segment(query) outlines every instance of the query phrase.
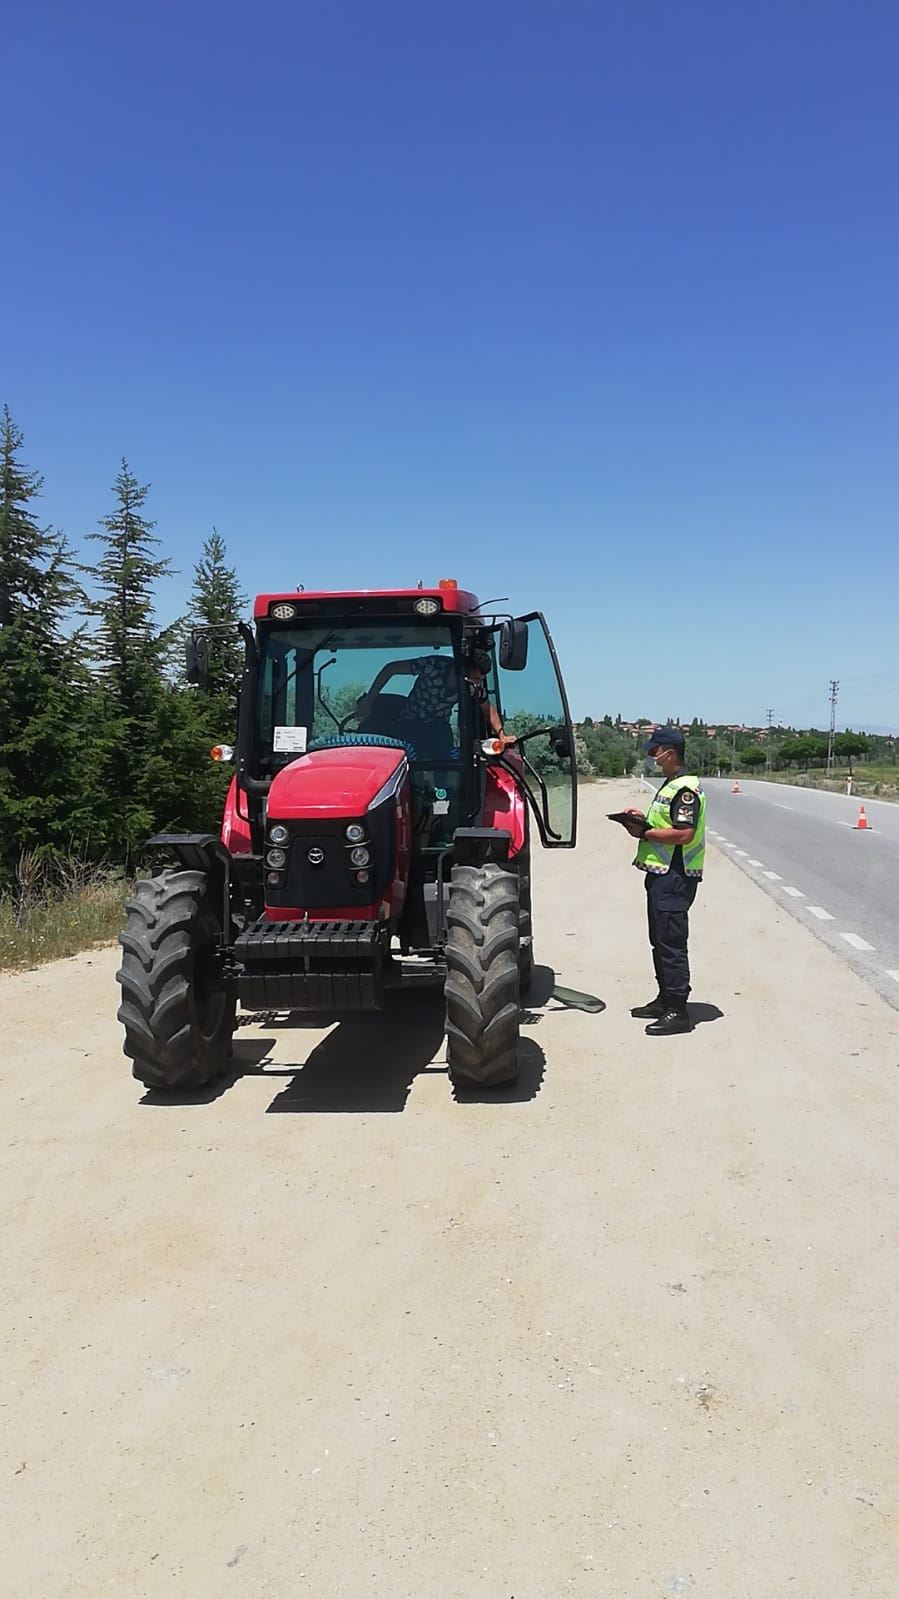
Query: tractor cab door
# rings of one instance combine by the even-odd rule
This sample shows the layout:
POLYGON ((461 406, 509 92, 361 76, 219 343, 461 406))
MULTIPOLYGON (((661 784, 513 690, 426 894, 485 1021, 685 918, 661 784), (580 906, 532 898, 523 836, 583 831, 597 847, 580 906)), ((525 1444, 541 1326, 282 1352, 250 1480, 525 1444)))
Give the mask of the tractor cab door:
POLYGON ((530 798, 543 845, 549 848, 573 848, 576 841, 577 807, 577 781, 574 736, 565 688, 549 629, 542 613, 533 613, 497 628, 497 696, 505 733, 516 735, 518 742, 508 750, 506 760, 514 767, 530 798))

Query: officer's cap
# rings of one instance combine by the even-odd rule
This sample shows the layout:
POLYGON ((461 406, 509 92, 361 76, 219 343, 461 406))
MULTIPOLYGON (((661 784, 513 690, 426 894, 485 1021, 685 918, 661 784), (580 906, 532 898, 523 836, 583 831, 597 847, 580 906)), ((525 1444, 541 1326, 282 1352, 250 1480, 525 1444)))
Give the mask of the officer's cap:
POLYGON ((645 753, 664 748, 672 749, 683 755, 685 744, 684 737, 679 729, 668 726, 663 726, 655 729, 647 742, 643 747, 645 753))

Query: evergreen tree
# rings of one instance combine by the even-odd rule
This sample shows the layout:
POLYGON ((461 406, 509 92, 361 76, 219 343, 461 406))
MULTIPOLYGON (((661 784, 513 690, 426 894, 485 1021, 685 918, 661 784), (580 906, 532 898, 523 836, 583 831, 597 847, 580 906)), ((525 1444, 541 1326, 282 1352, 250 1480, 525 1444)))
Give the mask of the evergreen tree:
POLYGON ((103 531, 88 535, 89 540, 103 543, 104 552, 97 567, 87 570, 93 574, 101 596, 88 602, 88 612, 99 622, 92 639, 92 652, 117 706, 127 718, 141 718, 149 689, 151 701, 158 690, 170 636, 155 626, 154 584, 171 571, 171 560, 154 558, 153 551, 160 543, 152 531, 156 524, 142 514, 150 485, 140 485, 124 457, 113 487, 116 503, 113 513, 101 519, 103 531))
POLYGON ((208 701, 211 714, 225 725, 217 730, 217 737, 226 737, 234 722, 244 654, 236 627, 248 602, 240 589, 235 569, 228 565, 225 541, 214 527, 204 544, 200 560, 195 566, 191 600, 193 620, 208 630, 209 676, 197 688, 199 698, 208 701))
POLYGON ((154 585, 171 570, 171 562, 154 555, 159 543, 153 532, 155 524, 143 514, 149 486, 140 484, 124 458, 112 489, 116 500, 112 513, 101 519, 102 531, 87 536, 103 545, 103 552, 93 574, 100 595, 87 602, 87 611, 98 623, 91 639, 91 652, 106 694, 98 731, 103 748, 104 783, 110 802, 110 828, 118 851, 127 858, 153 828, 156 812, 156 796, 148 780, 147 763, 150 753, 157 750, 163 696, 167 691, 164 675, 173 629, 158 629, 155 616, 154 585))
POLYGON ((69 848, 83 849, 102 843, 94 813, 96 748, 92 733, 90 677, 81 661, 82 636, 65 631, 80 595, 66 541, 56 532, 39 524, 32 509, 42 489, 42 479, 19 458, 24 437, 5 406, 0 421, 0 814, 0 883, 10 881, 22 849, 34 849, 49 854, 69 848))

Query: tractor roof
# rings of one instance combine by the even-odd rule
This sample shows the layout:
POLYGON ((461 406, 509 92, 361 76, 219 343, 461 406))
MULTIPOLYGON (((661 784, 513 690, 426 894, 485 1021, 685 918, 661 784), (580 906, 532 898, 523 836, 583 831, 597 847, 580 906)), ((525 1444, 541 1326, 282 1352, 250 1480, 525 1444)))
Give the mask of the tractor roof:
MULTIPOLYGON (((478 611, 478 598, 472 593, 447 582, 431 588, 337 591, 314 591, 297 590, 257 595, 253 612, 255 620, 266 619, 274 614, 274 607, 294 606, 296 617, 323 613, 334 615, 344 602, 349 615, 416 614, 417 602, 430 600, 437 602, 439 612, 454 614, 472 614, 478 611)), ((290 619, 282 614, 279 619, 290 619)))

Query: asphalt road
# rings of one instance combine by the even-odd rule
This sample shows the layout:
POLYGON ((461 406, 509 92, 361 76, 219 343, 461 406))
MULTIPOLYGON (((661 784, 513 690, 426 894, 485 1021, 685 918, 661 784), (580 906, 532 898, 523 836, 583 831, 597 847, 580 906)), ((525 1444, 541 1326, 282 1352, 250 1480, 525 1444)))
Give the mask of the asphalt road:
POLYGON ((704 781, 709 797, 708 824, 713 845, 725 850, 742 870, 842 957, 890 1003, 899 1009, 899 918, 896 911, 899 880, 899 805, 871 800, 864 801, 869 830, 855 830, 860 801, 856 798, 761 781, 740 781, 741 794, 733 795, 731 779, 704 781))

